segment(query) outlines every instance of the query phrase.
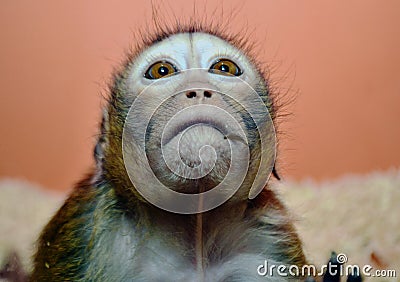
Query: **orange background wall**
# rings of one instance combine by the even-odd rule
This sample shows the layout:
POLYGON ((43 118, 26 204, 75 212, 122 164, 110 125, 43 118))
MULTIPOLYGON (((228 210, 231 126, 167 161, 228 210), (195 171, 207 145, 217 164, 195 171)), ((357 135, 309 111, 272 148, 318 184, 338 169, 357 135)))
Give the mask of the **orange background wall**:
MULTIPOLYGON (((259 43, 260 57, 273 66, 273 81, 285 92, 288 87, 291 95, 297 95, 297 101, 288 108, 294 115, 282 128, 287 134, 281 140, 280 166, 284 175, 297 179, 308 177, 319 179, 331 178, 347 173, 363 173, 400 166, 400 2, 395 0, 324 1, 314 0, 302 1, 263 1, 224 1, 225 13, 235 6, 239 12, 232 24, 232 30, 239 30, 246 22, 250 29, 254 28, 254 37, 259 43)), ((101 97, 112 70, 121 60, 123 52, 133 40, 132 31, 151 18, 151 4, 143 1, 1 1, 0 6, 0 177, 21 177, 41 184, 49 188, 62 190, 69 189, 92 164, 91 155, 100 114, 101 97)), ((160 12, 186 17, 192 13, 193 1, 163 1, 160 12)), ((196 1, 198 11, 211 11, 222 4, 218 1, 196 1)))

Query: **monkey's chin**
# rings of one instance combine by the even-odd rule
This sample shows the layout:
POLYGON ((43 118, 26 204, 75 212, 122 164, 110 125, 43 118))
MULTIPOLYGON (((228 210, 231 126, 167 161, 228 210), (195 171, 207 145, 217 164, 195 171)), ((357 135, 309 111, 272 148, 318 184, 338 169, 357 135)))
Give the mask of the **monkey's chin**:
POLYGON ((205 176, 215 168, 217 168, 226 162, 226 157, 229 157, 230 153, 230 146, 229 142, 219 130, 211 126, 199 124, 189 128, 175 136, 165 148, 166 150, 165 160, 171 170, 184 178, 193 179, 199 179, 205 176))
POLYGON ((162 176, 162 182, 168 185, 172 190, 189 193, 196 193, 200 190, 208 190, 216 186, 223 180, 229 169, 231 156, 231 145, 228 139, 217 129, 212 126, 202 124, 198 124, 190 127, 176 135, 163 147, 162 154, 164 159, 158 168, 158 175, 162 176))

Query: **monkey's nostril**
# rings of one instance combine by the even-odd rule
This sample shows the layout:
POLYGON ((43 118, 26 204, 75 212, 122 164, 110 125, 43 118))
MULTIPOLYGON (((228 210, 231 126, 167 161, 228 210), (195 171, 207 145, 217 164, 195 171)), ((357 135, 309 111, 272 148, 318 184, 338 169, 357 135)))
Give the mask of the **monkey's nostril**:
POLYGON ((207 91, 204 91, 204 96, 207 98, 211 98, 212 95, 211 92, 207 91))
POLYGON ((188 98, 192 98, 196 97, 196 92, 192 92, 194 91, 186 93, 186 95, 188 98))

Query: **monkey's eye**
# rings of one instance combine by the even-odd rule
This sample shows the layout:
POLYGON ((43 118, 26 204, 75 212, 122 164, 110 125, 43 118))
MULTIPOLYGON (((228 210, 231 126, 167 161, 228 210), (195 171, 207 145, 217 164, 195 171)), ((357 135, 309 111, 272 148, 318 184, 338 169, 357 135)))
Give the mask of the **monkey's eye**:
POLYGON ((177 72, 177 69, 170 63, 166 61, 161 61, 155 63, 151 66, 149 68, 145 73, 145 78, 150 79, 159 79, 163 77, 171 75, 177 72))
POLYGON ((240 76, 242 73, 241 69, 233 61, 226 59, 222 59, 218 60, 211 66, 209 71, 213 73, 225 75, 238 76, 240 76))

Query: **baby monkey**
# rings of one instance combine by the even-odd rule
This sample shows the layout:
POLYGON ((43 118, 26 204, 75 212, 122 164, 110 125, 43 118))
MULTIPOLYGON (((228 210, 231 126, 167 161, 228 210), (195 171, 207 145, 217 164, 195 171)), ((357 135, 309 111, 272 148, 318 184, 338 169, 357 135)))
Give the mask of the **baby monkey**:
POLYGON ((256 269, 266 261, 271 265, 296 266, 300 268, 306 263, 301 244, 288 211, 268 185, 271 172, 277 177, 275 169, 276 141, 274 125, 279 110, 265 73, 251 52, 248 39, 198 24, 178 25, 173 28, 163 28, 153 35, 146 35, 115 74, 102 120, 100 134, 94 152, 96 167, 75 188, 64 204, 43 230, 39 240, 30 281, 286 281, 303 281, 307 278, 301 275, 279 275, 276 271, 262 276, 256 269))

